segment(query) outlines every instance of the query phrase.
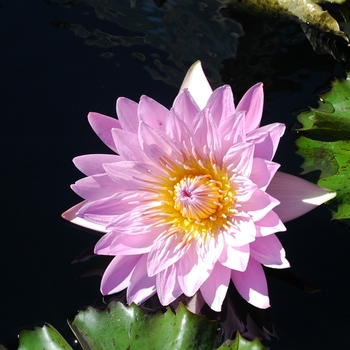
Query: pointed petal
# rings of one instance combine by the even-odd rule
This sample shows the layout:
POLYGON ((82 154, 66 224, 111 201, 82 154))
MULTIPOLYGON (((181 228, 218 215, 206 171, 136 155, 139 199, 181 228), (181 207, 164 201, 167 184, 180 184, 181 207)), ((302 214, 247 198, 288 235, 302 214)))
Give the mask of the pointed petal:
POLYGON ((121 162, 109 164, 104 164, 103 166, 106 172, 116 184, 121 185, 128 190, 135 190, 141 188, 147 188, 147 182, 151 182, 154 183, 156 177, 162 172, 157 168, 150 164, 133 161, 121 161, 121 162))
POLYGON ((120 122, 116 119, 94 112, 90 112, 88 115, 88 120, 91 126, 95 132, 106 145, 115 152, 117 153, 117 150, 115 146, 114 141, 112 137, 111 130, 114 128, 121 128, 120 122))
POLYGON ((245 124, 245 116, 244 112, 238 112, 227 118, 220 123, 218 130, 219 136, 221 140, 222 146, 222 154, 226 154, 230 147, 236 144, 245 142, 246 137, 245 124))
POLYGON ((215 156, 217 161, 219 161, 222 159, 221 150, 221 142, 218 131, 209 109, 205 108, 195 118, 193 127, 194 129, 194 138, 193 138, 196 150, 199 152, 202 159, 206 159, 210 153, 215 156))
POLYGON ((271 160, 274 156, 278 146, 281 137, 284 133, 285 129, 285 125, 280 123, 274 123, 262 127, 253 131, 247 135, 246 141, 251 142, 255 144, 255 151, 254 156, 258 158, 262 158, 267 160, 271 160))
POLYGON ((249 201, 241 203, 241 210, 248 214, 252 217, 254 221, 258 221, 262 219, 270 211, 276 207, 280 203, 276 199, 263 191, 257 188, 252 195, 249 201))
POLYGON ((219 263, 216 263, 208 279, 204 282, 200 288, 201 293, 205 301, 209 306, 213 310, 217 312, 221 311, 222 304, 227 292, 230 281, 231 271, 227 268, 223 266, 219 263))
POLYGON ((145 253, 141 258, 136 265, 134 270, 132 273, 130 280, 129 287, 127 291, 127 301, 129 305, 134 302, 137 305, 143 302, 150 297, 156 293, 156 285, 155 287, 156 280, 156 276, 150 277, 147 275, 147 271, 146 264, 147 256, 145 253))
POLYGON ((87 201, 83 201, 67 210, 62 214, 62 218, 72 223, 85 228, 95 231, 104 233, 108 232, 105 226, 90 222, 87 220, 80 217, 76 215, 80 208, 84 206, 84 205, 88 203, 87 201))
POLYGON ((123 185, 115 182, 106 174, 99 174, 93 176, 87 177, 79 180, 73 185, 71 187, 73 191, 83 198, 90 201, 98 200, 107 197, 109 197, 117 193, 117 192, 125 189, 123 185))
POLYGON ((101 255, 139 255, 150 252, 154 240, 157 238, 157 232, 149 232, 144 234, 130 235, 129 234, 114 232, 114 231, 105 235, 99 240, 95 246, 94 253, 101 255))
POLYGON ((260 189, 265 191, 271 180, 277 171, 280 166, 278 163, 276 163, 260 158, 254 158, 252 166, 252 168, 250 176, 250 180, 256 184, 260 189))
POLYGON ((279 217, 275 212, 271 210, 260 220, 256 222, 255 223, 256 228, 257 232, 257 237, 265 236, 278 232, 286 231, 286 227, 283 224, 279 217))
POLYGON ((236 110, 239 111, 245 111, 246 119, 246 130, 247 134, 253 130, 259 127, 262 116, 263 106, 264 102, 263 83, 257 83, 248 90, 244 95, 238 104, 236 110))
POLYGON ((235 215, 232 221, 233 226, 230 227, 224 234, 224 239, 227 245, 234 247, 241 247, 246 245, 255 240, 256 234, 256 229, 255 224, 251 218, 248 215, 244 216, 242 214, 238 215, 235 215))
POLYGON ((193 296, 198 290, 206 279, 209 277, 210 273, 201 259, 200 259, 198 253, 197 255, 195 244, 191 244, 191 245, 187 252, 182 257, 179 261, 178 268, 178 280, 181 288, 184 294, 189 297, 193 296))
POLYGON ((270 306, 269 303, 268 291, 266 279, 264 272, 260 263, 251 258, 249 261, 247 268, 244 272, 241 272, 233 270, 231 272, 231 278, 237 290, 244 299, 251 304, 259 308, 264 309, 268 308, 270 306))
POLYGON ((88 176, 98 174, 100 174, 105 172, 103 168, 102 164, 106 163, 110 163, 117 162, 124 159, 119 156, 112 154, 89 154, 76 157, 73 160, 74 165, 83 173, 88 176))
POLYGON ((160 301, 163 306, 169 305, 171 303, 183 293, 177 279, 177 264, 173 264, 175 265, 171 265, 164 270, 159 273, 156 277, 156 281, 157 293, 160 301))
POLYGON ((165 126, 166 118, 169 112, 169 110, 159 103, 151 98, 144 95, 141 96, 138 108, 139 121, 143 121, 144 122, 156 130, 161 130, 159 131, 165 132, 165 126))
POLYGON ((281 269, 291 267, 285 256, 285 251, 277 237, 273 234, 263 237, 259 237, 253 242, 250 245, 251 252, 250 253, 252 258, 264 265, 268 267, 281 269))
POLYGON ((138 115, 138 104, 135 102, 129 99, 124 97, 120 97, 119 99, 118 97, 116 104, 116 108, 118 119, 120 122, 122 129, 129 132, 136 133, 138 132, 138 122, 139 124, 138 115))
POLYGON ((183 89, 187 88, 196 102, 200 109, 204 108, 212 92, 210 85, 203 71, 200 60, 192 65, 188 71, 180 88, 180 93, 183 89))
POLYGON ((193 135, 188 126, 184 121, 179 118, 175 110, 172 108, 168 116, 166 124, 166 134, 170 137, 177 147, 185 152, 189 149, 191 149, 191 144, 190 139, 193 135))
POLYGON ((147 156, 144 153, 141 147, 138 139, 138 135, 135 133, 128 132, 121 129, 112 129, 112 136, 117 149, 119 154, 126 160, 130 160, 143 162, 147 162, 148 160, 147 156))
POLYGON ((175 144, 168 138, 166 134, 154 129, 147 124, 141 121, 139 128, 139 141, 143 150, 151 161, 158 163, 163 159, 168 159, 169 161, 174 158, 177 150, 175 144))
POLYGON ((101 294, 106 295, 111 294, 119 292, 128 287, 132 271, 133 271, 137 263, 140 259, 140 256, 116 256, 111 262, 108 266, 103 275, 101 282, 101 294))
POLYGON ((235 108, 233 98, 233 94, 230 85, 225 85, 220 87, 213 91, 213 92, 210 96, 206 106, 209 110, 212 116, 217 127, 228 118, 235 113, 235 108))
POLYGON ((281 202, 278 206, 274 208, 274 212, 278 215, 283 222, 286 222, 296 218, 308 212, 317 206, 328 201, 336 196, 336 193, 324 188, 318 186, 305 180, 295 176, 281 172, 277 172, 271 182, 266 191, 281 202))
POLYGON ((188 89, 187 88, 183 90, 179 93, 179 94, 174 101, 173 106, 173 108, 175 112, 182 121, 190 128, 192 127, 193 121, 195 117, 199 112, 200 110, 190 93, 188 89))
POLYGON ((250 248, 249 244, 248 244, 238 247, 233 247, 229 245, 226 245, 221 255, 218 260, 221 264, 227 268, 232 269, 230 270, 244 271, 246 270, 249 259, 250 253, 250 248))
POLYGON ((188 249, 188 245, 183 246, 182 241, 182 237, 179 235, 173 235, 163 238, 163 237, 154 243, 148 255, 147 262, 147 271, 149 276, 155 275, 166 268, 175 263, 186 253, 188 249))
POLYGON ((128 193, 123 192, 119 192, 110 197, 100 199, 92 202, 88 202, 86 205, 81 208, 77 214, 79 216, 87 218, 90 218, 102 216, 111 217, 129 212, 140 205, 139 201, 143 199, 137 192, 136 194, 130 192, 128 193), (135 200, 136 195, 137 195, 137 200, 135 200))
POLYGON ((232 146, 224 157, 223 159, 223 163, 230 172, 235 175, 237 174, 248 178, 250 177, 253 161, 254 149, 254 145, 249 143, 240 143, 232 146))

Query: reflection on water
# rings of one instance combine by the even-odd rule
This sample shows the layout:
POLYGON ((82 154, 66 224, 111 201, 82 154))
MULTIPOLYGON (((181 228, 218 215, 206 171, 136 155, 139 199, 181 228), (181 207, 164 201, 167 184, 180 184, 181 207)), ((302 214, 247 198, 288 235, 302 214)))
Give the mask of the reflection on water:
POLYGON ((73 30, 76 35, 84 39, 87 45, 93 45, 108 49, 102 56, 106 58, 113 58, 116 53, 115 46, 132 46, 139 51, 132 52, 133 56, 145 62, 145 68, 155 80, 161 80, 171 85, 180 86, 182 79, 190 64, 197 60, 201 60, 214 87, 221 82, 219 72, 220 62, 225 59, 236 57, 237 39, 244 34, 241 25, 231 19, 223 17, 220 12, 220 2, 215 0, 209 0, 204 3, 193 0, 168 0, 162 7, 158 7, 150 0, 137 1, 137 6, 132 7, 129 0, 44 0, 50 4, 72 5, 85 4, 93 7, 95 12, 99 19, 115 23, 129 31, 128 35, 120 36, 120 28, 116 27, 114 31, 102 29, 105 24, 101 22, 101 28, 88 28, 79 23, 58 23, 59 26, 73 30), (155 48, 154 52, 149 52, 149 47, 155 48))

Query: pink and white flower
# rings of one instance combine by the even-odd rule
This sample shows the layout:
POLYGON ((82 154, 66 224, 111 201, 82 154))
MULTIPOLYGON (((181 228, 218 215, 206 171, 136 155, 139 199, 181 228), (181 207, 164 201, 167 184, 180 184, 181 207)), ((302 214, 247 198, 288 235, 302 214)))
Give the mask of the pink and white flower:
POLYGON ((148 96, 142 96, 138 104, 124 97, 117 100, 118 120, 96 113, 90 113, 88 119, 95 132, 116 154, 85 155, 74 159, 75 165, 87 176, 73 184, 72 189, 85 200, 62 215, 67 220, 105 233, 95 247, 95 254, 115 256, 102 277, 101 291, 105 296, 127 288, 127 302, 139 304, 156 293, 163 305, 168 305, 182 294, 190 297, 200 291, 206 303, 215 311, 220 311, 231 279, 244 299, 259 308, 269 308, 268 288, 262 265, 275 268, 289 268, 284 249, 274 233, 285 230, 283 223, 301 215, 333 197, 334 193, 298 178, 277 171, 279 164, 272 161, 280 139, 285 129, 284 124, 275 123, 260 127, 263 105, 263 84, 257 84, 250 88, 235 108, 231 86, 225 85, 212 91, 198 61, 190 69, 170 111, 148 96))

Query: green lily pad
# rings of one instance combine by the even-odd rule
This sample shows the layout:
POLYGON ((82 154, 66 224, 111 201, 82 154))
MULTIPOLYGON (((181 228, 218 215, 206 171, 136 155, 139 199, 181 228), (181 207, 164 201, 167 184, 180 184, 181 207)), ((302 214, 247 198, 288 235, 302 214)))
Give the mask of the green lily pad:
POLYGON ((331 90, 320 97, 319 108, 310 108, 309 111, 299 114, 298 119, 304 126, 299 130, 301 135, 296 142, 298 149, 297 153, 304 158, 303 169, 303 173, 307 179, 314 182, 323 187, 329 188, 337 193, 336 197, 327 203, 332 212, 333 219, 341 220, 345 224, 350 225, 350 80, 348 75, 346 79, 337 79, 333 81, 331 90))
POLYGON ((100 311, 90 307, 78 314, 70 326, 84 350, 87 349, 146 349, 153 349, 157 350, 166 349, 172 350, 181 349, 213 349, 218 329, 218 323, 215 321, 210 321, 203 317, 190 313, 181 303, 175 315, 169 308, 164 314, 160 311, 152 314, 142 310, 133 304, 127 307, 119 302, 111 302, 105 310, 100 311))
POLYGON ((244 338, 238 333, 237 332, 235 340, 226 343, 230 343, 230 345, 223 345, 216 350, 266 350, 266 349, 258 339, 255 339, 252 341, 247 340, 244 338))
MULTIPOLYGON (((211 321, 204 317, 193 314, 180 304, 175 315, 169 307, 166 312, 148 312, 141 309, 134 304, 128 307, 119 302, 112 302, 102 311, 90 307, 78 313, 74 320, 68 323, 79 342, 83 350, 101 350, 126 349, 161 350, 165 349, 174 350, 192 349, 201 350, 266 350, 258 339, 251 341, 245 339, 238 333, 233 341, 229 340, 218 348, 214 345, 218 334, 219 326, 218 321, 211 321)), ((33 330, 23 329, 19 335, 19 350, 35 350, 39 349, 52 350, 73 350, 54 327, 46 323, 43 327, 37 327, 33 330)), ((0 349, 7 349, 0 344, 0 349)))
POLYGON ((19 345, 18 350, 36 350, 40 349, 51 350, 72 350, 72 349, 62 336, 59 333, 55 328, 48 324, 46 324, 42 327, 37 327, 33 330, 24 329, 20 332, 19 337, 19 345))

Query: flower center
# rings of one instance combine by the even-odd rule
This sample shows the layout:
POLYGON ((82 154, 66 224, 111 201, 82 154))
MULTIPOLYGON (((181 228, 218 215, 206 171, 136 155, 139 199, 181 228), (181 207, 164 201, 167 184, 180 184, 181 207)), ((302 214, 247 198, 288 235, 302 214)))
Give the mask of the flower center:
POLYGON ((196 156, 185 157, 182 161, 178 159, 158 158, 160 164, 168 176, 160 176, 151 181, 152 187, 147 187, 147 191, 151 192, 156 196, 148 200, 152 205, 142 214, 155 221, 153 225, 164 228, 162 235, 168 236, 176 234, 180 236, 183 244, 188 244, 195 240, 199 239, 204 243, 208 243, 210 237, 217 235, 221 229, 228 230, 233 224, 233 217, 237 211, 235 201, 235 184, 230 179, 230 173, 216 164, 215 159, 208 159, 204 161, 196 156))
POLYGON ((174 187, 174 208, 180 212, 184 218, 197 221, 199 222, 204 219, 209 219, 214 220, 215 214, 217 210, 223 207, 221 203, 223 191, 220 188, 220 182, 212 179, 210 175, 204 175, 202 176, 186 176, 177 183, 174 187))

